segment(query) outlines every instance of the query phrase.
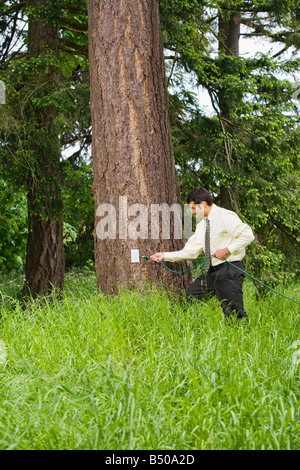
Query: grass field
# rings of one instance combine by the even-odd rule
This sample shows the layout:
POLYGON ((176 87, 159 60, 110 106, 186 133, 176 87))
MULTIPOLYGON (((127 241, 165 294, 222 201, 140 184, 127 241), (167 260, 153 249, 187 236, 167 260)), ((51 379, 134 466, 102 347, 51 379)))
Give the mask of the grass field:
MULTIPOLYGON (((95 275, 72 273, 68 277, 62 302, 50 300, 31 302, 24 311, 16 297, 18 283, 0 287, 1 324, 0 335, 0 449, 188 449, 300 449, 300 306, 271 293, 257 302, 251 281, 245 283, 245 304, 250 320, 250 331, 238 326, 231 327, 224 324, 222 311, 215 298, 206 303, 196 304, 188 311, 184 311, 166 295, 147 287, 142 293, 122 292, 116 297, 97 296, 95 275)), ((294 299, 300 300, 300 284, 295 284, 280 290, 294 299)))

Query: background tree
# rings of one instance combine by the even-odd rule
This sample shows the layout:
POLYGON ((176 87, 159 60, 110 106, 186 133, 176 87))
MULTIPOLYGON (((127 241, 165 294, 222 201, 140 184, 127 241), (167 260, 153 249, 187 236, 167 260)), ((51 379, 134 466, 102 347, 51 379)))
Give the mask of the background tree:
POLYGON ((297 49, 299 36, 299 7, 293 0, 284 4, 277 2, 219 2, 160 2, 165 44, 170 52, 169 57, 170 69, 169 82, 175 90, 171 96, 173 132, 176 162, 179 168, 182 193, 186 193, 197 184, 202 184, 214 193, 216 202, 236 210, 255 229, 256 241, 249 249, 253 256, 248 259, 248 267, 256 274, 275 281, 287 279, 287 272, 292 276, 298 268, 297 261, 299 250, 299 200, 297 187, 299 187, 299 120, 297 107, 291 99, 293 83, 282 76, 287 72, 291 74, 298 69, 299 59, 291 54, 289 58, 283 55, 285 51, 297 49), (258 35, 282 47, 272 56, 258 53, 253 57, 242 57, 237 54, 240 36, 248 38, 258 35), (186 85, 188 78, 195 88, 200 86, 208 91, 214 111, 213 117, 207 117, 191 91, 187 96, 186 85), (181 30, 181 37, 173 32, 181 30))
MULTIPOLYGON (((5 52, 1 67, 8 86, 8 103, 3 109, 1 157, 7 177, 27 191, 28 205, 28 232, 25 274, 24 295, 30 294, 34 296, 46 294, 54 288, 63 289, 65 264, 63 238, 62 201, 62 180, 67 167, 61 156, 63 145, 69 145, 76 134, 76 139, 80 141, 77 131, 82 127, 78 123, 77 102, 82 103, 82 97, 75 95, 83 90, 82 81, 78 79, 80 70, 84 64, 78 53, 83 54, 87 49, 87 45, 78 43, 78 31, 83 33, 84 27, 74 17, 84 16, 86 6, 80 1, 70 5, 65 2, 51 2, 44 0, 32 0, 27 2, 20 1, 12 5, 8 2, 1 2, 4 13, 3 27, 6 33, 1 49, 5 52), (15 42, 15 34, 18 38, 23 38, 23 50, 10 52, 9 45, 15 42), (20 21, 26 24, 29 30, 20 31, 20 21), (67 17, 66 12, 73 13, 73 20, 67 17)), ((83 133, 88 134, 87 125, 83 133)))

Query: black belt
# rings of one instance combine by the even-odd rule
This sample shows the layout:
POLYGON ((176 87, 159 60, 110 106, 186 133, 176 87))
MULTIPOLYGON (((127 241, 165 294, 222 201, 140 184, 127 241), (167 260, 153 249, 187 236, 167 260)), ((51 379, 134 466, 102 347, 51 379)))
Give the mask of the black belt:
POLYGON ((216 271, 222 267, 227 263, 224 262, 222 263, 217 264, 219 265, 214 266, 210 266, 209 270, 210 269, 214 271, 216 271))
MULTIPOLYGON (((222 262, 224 263, 221 263, 215 266, 210 266, 210 269, 214 271, 216 271, 222 267, 226 264, 226 262, 222 262)), ((234 261, 232 262, 230 263, 232 264, 241 263, 241 261, 234 261)))

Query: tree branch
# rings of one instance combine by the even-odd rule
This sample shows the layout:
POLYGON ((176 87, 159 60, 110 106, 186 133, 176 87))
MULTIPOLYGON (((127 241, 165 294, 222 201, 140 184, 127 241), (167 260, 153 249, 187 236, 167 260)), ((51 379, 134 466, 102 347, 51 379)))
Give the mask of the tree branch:
MULTIPOLYGON (((68 29, 70 30, 76 32, 87 32, 88 30, 88 26, 87 24, 83 24, 79 22, 71 20, 67 18, 64 17, 60 19, 60 22, 64 25, 70 26, 73 29, 68 29)), ((67 29, 69 28, 65 28, 67 29)))
POLYGON ((8 21, 7 28, 11 22, 12 21, 13 21, 13 25, 10 32, 10 36, 9 37, 7 36, 3 44, 3 49, 5 46, 5 50, 2 53, 2 57, 0 63, 2 63, 5 61, 10 49, 10 46, 13 40, 14 34, 15 36, 17 21, 17 16, 15 16, 9 23, 8 21))
POLYGON ((192 133, 192 132, 185 128, 180 119, 176 118, 172 116, 171 118, 172 124, 176 126, 182 133, 192 141, 195 142, 198 140, 198 136, 192 133))
POLYGON ((84 11, 81 10, 75 6, 70 4, 66 5, 62 4, 58 4, 57 7, 63 10, 70 11, 76 14, 82 15, 86 15, 87 17, 87 9, 84 11))
MULTIPOLYGON (((175 52, 175 56, 173 57, 172 58, 173 62, 169 76, 167 80, 167 85, 169 86, 170 81, 173 74, 175 67, 177 59, 178 61, 177 52, 175 52)), ((170 59, 170 57, 165 57, 165 59, 170 59)))
POLYGON ((290 240, 294 245, 294 246, 298 247, 299 246, 299 242, 297 238, 297 237, 294 236, 286 227, 272 216, 269 211, 268 211, 266 206, 264 206, 265 208, 266 213, 268 214, 271 220, 277 228, 283 232, 290 240))
POLYGON ((287 50, 288 50, 290 46, 284 46, 283 48, 271 57, 272 59, 276 58, 286 51, 287 50))
POLYGON ((17 12, 20 12, 21 9, 26 6, 26 4, 25 0, 22 0, 20 1, 14 5, 6 9, 5 10, 4 3, 6 2, 1 2, 3 5, 1 9, 2 9, 1 15, 4 16, 8 16, 17 12))
POLYGON ((64 50, 72 54, 76 53, 84 55, 87 55, 88 53, 88 46, 86 45, 80 45, 66 39, 61 39, 59 42, 59 49, 64 50))

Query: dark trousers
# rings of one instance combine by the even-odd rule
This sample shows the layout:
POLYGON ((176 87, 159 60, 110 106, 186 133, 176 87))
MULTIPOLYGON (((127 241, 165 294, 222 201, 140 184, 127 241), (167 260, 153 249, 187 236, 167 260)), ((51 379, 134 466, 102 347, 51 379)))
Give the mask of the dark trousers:
MULTIPOLYGON (((243 300, 243 294, 242 287, 245 275, 233 266, 225 262, 215 267, 210 267, 207 273, 202 275, 196 279, 186 291, 186 299, 188 303, 192 304, 194 299, 204 300, 209 298, 215 294, 220 302, 226 319, 230 319, 234 317, 239 320, 244 319, 248 320, 248 316, 244 309, 243 300)), ((244 270, 243 262, 239 261, 231 263, 244 270)))

